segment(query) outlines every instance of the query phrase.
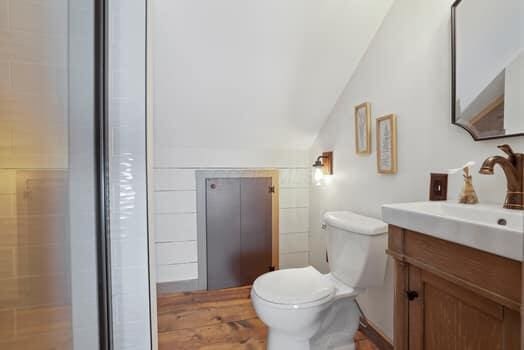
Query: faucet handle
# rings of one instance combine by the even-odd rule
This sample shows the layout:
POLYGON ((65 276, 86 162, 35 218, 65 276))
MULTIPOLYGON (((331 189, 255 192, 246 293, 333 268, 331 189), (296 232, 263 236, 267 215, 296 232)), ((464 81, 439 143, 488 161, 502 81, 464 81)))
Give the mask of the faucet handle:
POLYGON ((497 147, 509 156, 514 158, 515 154, 512 149, 510 145, 506 144, 502 145, 500 145, 497 147))

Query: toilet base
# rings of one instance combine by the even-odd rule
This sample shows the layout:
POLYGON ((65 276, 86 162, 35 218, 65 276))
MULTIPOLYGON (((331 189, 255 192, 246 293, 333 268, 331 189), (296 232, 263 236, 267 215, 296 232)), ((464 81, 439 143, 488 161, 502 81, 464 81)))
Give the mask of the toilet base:
POLYGON ((322 322, 319 328, 316 332, 310 330, 302 332, 301 336, 307 336, 307 334, 315 334, 310 338, 306 338, 280 331, 273 328, 269 329, 267 341, 267 350, 274 350, 355 350, 356 348, 353 337, 357 330, 359 325, 360 313, 354 298, 344 298, 335 301, 328 310, 324 313, 322 322))
POLYGON ((360 312, 354 298, 344 298, 336 300, 326 314, 322 325, 317 333, 310 341, 310 350, 355 350, 354 336, 359 326, 360 312))
POLYGON ((309 339, 299 339, 273 330, 269 330, 267 340, 267 350, 279 350, 283 349, 290 350, 311 350, 309 339))
POLYGON ((342 345, 336 346, 327 346, 327 344, 322 344, 322 345, 311 343, 310 340, 300 340, 294 337, 289 336, 278 332, 273 331, 269 331, 267 342, 267 350, 280 350, 284 349, 289 350, 322 350, 326 349, 333 350, 356 350, 356 345, 352 340, 342 345))

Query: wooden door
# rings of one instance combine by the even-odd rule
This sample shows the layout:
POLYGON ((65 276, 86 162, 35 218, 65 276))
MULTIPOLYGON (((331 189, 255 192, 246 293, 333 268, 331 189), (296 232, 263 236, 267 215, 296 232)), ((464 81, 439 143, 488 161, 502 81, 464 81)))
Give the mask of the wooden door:
POLYGON ((519 314, 468 290, 415 267, 409 265, 409 290, 418 292, 418 297, 412 297, 409 303, 409 350, 518 350, 520 345, 519 314))
POLYGON ((207 290, 235 287, 252 284, 257 277, 270 270, 272 258, 272 193, 270 189, 272 185, 272 178, 215 178, 206 180, 206 213, 207 251, 207 290))

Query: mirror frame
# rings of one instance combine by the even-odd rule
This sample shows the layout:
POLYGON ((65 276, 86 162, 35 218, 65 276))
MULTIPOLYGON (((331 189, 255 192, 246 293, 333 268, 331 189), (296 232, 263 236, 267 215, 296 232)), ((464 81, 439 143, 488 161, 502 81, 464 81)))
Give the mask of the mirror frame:
POLYGON ((451 94, 452 92, 451 101, 451 121, 453 125, 460 127, 468 132, 472 137, 476 141, 480 141, 498 139, 513 137, 524 136, 524 132, 499 136, 481 137, 477 137, 473 131, 466 126, 461 124, 457 123, 456 116, 456 84, 457 80, 456 73, 456 49, 457 51, 456 42, 456 10, 459 5, 463 0, 456 0, 451 7, 451 53, 452 65, 451 94))

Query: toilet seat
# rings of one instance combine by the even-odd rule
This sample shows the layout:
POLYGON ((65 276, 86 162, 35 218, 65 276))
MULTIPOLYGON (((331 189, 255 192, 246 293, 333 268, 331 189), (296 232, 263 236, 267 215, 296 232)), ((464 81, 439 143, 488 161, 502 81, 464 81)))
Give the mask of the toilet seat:
POLYGON ((301 268, 281 270, 267 273, 257 278, 253 285, 253 292, 261 299, 278 307, 308 307, 318 305, 327 302, 334 298, 336 291, 336 286, 330 279, 323 275, 314 268, 310 266, 305 268, 301 268))

